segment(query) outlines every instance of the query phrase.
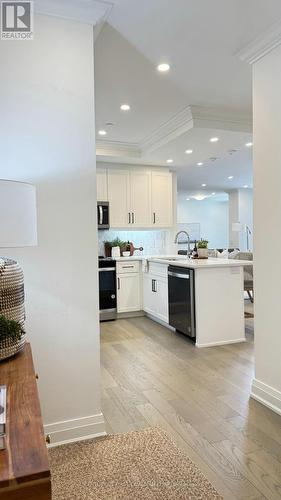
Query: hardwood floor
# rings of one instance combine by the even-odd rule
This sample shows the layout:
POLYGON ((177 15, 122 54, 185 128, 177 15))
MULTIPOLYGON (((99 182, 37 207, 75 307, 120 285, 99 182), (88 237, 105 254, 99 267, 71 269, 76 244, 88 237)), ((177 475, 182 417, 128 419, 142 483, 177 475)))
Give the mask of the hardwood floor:
MULTIPOLYGON (((248 334, 248 342, 226 346, 198 349, 186 338, 170 331, 145 317, 103 323, 101 327, 102 358, 103 408, 108 432, 118 433, 156 425, 160 425, 197 465, 225 499, 281 499, 281 417, 248 397, 253 375, 253 334, 248 334)), ((246 320, 246 331, 251 332, 253 328, 253 320, 246 320)))

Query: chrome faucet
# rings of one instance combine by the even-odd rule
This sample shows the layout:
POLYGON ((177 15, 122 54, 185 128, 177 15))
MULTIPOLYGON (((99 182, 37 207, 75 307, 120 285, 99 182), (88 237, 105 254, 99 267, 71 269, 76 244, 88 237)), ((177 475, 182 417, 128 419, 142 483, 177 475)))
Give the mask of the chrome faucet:
POLYGON ((189 257, 190 253, 190 237, 188 233, 186 231, 182 230, 180 231, 176 234, 174 242, 175 244, 178 243, 178 238, 180 234, 185 234, 187 238, 188 243, 186 244, 188 245, 187 248, 187 257, 189 257))

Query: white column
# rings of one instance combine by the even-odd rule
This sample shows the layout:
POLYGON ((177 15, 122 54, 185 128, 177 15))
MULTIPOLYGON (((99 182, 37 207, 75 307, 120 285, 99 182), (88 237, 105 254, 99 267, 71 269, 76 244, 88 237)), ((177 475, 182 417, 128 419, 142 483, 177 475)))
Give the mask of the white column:
POLYGON ((50 16, 35 16, 34 41, 0 41, 1 84, 0 101, 1 116, 0 129, 1 177, 32 182, 37 186, 38 230, 38 247, 5 250, 5 254, 18 260, 24 269, 26 290, 27 334, 32 346, 36 370, 39 375, 39 391, 45 429, 51 436, 51 443, 81 439, 86 436, 95 436, 105 431, 100 402, 100 356, 98 304, 96 201, 95 133, 94 126, 94 91, 93 26, 50 16))
POLYGON ((281 336, 280 332, 281 318, 281 259, 279 254, 281 246, 281 101, 281 46, 279 46, 253 64, 254 127, 254 240, 255 252, 254 263, 255 313, 255 348, 256 372, 252 388, 252 396, 271 408, 281 414, 281 336))

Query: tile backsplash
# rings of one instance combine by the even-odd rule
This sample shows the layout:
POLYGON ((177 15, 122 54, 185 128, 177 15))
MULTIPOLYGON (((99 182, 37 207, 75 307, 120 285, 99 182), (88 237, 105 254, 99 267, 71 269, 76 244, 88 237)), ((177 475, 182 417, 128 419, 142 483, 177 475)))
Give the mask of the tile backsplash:
POLYGON ((134 255, 158 255, 165 254, 167 250, 168 236, 168 231, 163 230, 155 231, 129 231, 99 230, 98 235, 99 255, 104 255, 104 241, 111 241, 118 237, 124 241, 129 241, 133 243, 135 247, 143 247, 143 252, 136 251, 134 255))

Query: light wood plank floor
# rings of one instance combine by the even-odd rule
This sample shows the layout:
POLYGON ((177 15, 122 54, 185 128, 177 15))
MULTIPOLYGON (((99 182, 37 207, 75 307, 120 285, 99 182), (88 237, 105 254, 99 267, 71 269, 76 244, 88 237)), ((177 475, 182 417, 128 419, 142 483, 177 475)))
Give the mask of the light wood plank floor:
MULTIPOLYGON (((198 349, 186 338, 170 331, 145 317, 103 323, 101 327, 102 357, 102 403, 108 432, 117 433, 158 425, 165 429, 177 444, 199 467, 225 499, 281 499, 281 417, 249 398, 253 369, 253 335, 249 333, 247 343, 203 349, 198 349)), ((247 332, 253 332, 253 320, 247 320, 247 332)))

